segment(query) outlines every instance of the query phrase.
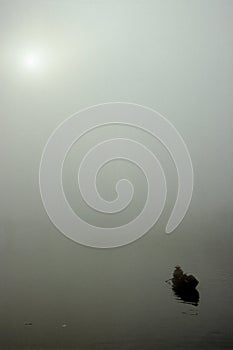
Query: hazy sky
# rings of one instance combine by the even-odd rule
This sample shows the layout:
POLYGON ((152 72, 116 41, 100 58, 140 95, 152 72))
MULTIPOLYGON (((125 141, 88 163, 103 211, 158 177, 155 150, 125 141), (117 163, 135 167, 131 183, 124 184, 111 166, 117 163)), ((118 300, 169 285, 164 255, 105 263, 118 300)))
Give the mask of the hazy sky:
MULTIPOLYGON (((1 110, 2 126, 1 130, 3 182, 2 194, 5 201, 1 214, 6 220, 37 219, 44 217, 38 190, 38 167, 42 150, 47 138, 56 126, 71 114, 82 108, 103 102, 116 101, 134 102, 154 108, 170 120, 184 137, 190 151, 194 166, 195 180, 195 189, 191 210, 196 219, 205 215, 214 215, 232 207, 232 82, 233 78, 232 71, 233 54, 232 37, 232 1, 73 1, 1 1, 1 110)), ((134 136, 152 144, 155 151, 159 145, 152 143, 149 137, 134 132, 134 136)), ((109 128, 101 132, 101 137, 105 138, 118 132, 109 128)), ((74 157, 81 157, 78 147, 74 157)), ((99 137, 91 135, 92 140, 99 137)), ((81 143, 85 149, 85 140, 81 143)), ((125 132, 120 130, 119 135, 125 132)))

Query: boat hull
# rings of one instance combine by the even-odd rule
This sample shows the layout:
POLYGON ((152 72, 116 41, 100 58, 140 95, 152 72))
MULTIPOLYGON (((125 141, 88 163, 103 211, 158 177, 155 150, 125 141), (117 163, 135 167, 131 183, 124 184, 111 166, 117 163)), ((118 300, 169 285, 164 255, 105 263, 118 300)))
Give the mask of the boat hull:
POLYGON ((194 276, 190 275, 189 276, 185 275, 183 276, 185 277, 177 278, 172 278, 173 288, 175 290, 186 290, 184 291, 192 290, 196 288, 199 282, 194 276))

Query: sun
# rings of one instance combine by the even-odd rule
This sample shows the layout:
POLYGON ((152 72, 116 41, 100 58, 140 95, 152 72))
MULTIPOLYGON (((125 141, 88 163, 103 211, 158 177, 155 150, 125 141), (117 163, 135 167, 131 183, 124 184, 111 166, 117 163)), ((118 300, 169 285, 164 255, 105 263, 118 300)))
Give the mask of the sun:
POLYGON ((30 51, 32 52, 27 52, 23 55, 22 60, 23 65, 26 70, 33 72, 38 72, 42 70, 43 70, 45 64, 44 55, 40 52, 34 51, 30 51))
POLYGON ((33 69, 39 66, 40 64, 40 57, 34 53, 30 53, 26 55, 25 60, 25 64, 28 68, 32 68, 33 69))

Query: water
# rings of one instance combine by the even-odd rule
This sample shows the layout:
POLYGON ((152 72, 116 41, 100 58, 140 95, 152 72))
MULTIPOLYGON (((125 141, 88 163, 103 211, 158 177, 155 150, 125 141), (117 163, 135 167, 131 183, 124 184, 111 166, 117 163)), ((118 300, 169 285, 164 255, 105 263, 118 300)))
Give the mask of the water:
POLYGON ((112 250, 99 250, 86 248, 73 243, 53 229, 50 233, 39 233, 39 228, 31 235, 29 224, 24 224, 24 232, 10 226, 11 235, 3 234, 1 258, 6 264, 4 279, 1 294, 1 332, 0 339, 1 349, 51 349, 104 350, 117 349, 121 350, 136 349, 232 349, 232 297, 233 283, 230 259, 230 238, 226 239, 221 248, 213 249, 209 240, 200 236, 186 236, 179 232, 169 237, 163 234, 157 235, 153 232, 131 245, 112 250), (199 300, 183 300, 173 292, 172 287, 164 281, 170 277, 173 267, 178 261, 187 272, 193 273, 200 281, 198 288, 199 300))

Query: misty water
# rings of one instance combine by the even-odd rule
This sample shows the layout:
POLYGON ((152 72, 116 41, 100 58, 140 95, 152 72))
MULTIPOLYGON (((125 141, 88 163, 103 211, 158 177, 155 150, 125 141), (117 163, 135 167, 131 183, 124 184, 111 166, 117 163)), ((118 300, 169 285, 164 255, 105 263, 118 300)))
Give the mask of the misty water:
POLYGON ((118 249, 101 250, 83 247, 67 239, 53 228, 48 236, 41 226, 32 231, 31 225, 24 223, 24 232, 10 225, 5 228, 7 232, 1 244, 1 258, 5 263, 5 274, 1 288, 1 349, 143 349, 232 349, 232 291, 233 287, 231 251, 232 239, 226 233, 223 241, 220 235, 210 239, 210 235, 202 235, 198 232, 186 233, 185 223, 183 232, 178 231, 169 236, 151 231, 145 237, 130 245, 118 249), (171 276, 174 265, 178 262, 188 272, 193 273, 199 280, 198 290, 200 298, 198 304, 179 299, 174 293, 170 285, 164 281, 171 276))

